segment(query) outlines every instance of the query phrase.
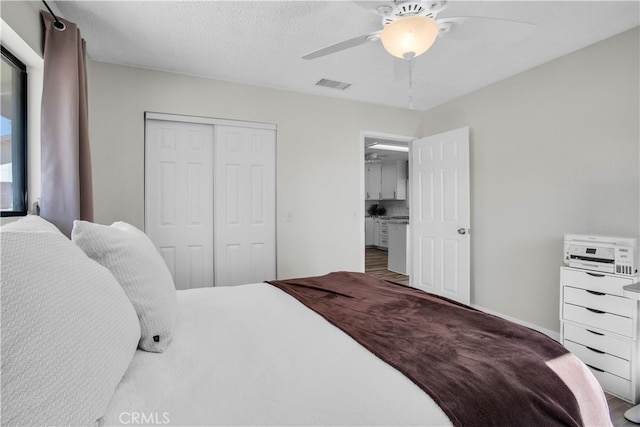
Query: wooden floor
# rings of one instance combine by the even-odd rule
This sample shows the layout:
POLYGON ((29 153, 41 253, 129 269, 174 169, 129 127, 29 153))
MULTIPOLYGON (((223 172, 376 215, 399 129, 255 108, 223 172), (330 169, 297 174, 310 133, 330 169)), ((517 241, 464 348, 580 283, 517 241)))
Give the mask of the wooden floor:
POLYGON ((614 426, 619 427, 638 427, 639 425, 629 421, 624 418, 624 412, 634 406, 634 405, 622 400, 608 394, 607 395, 607 399, 609 406, 611 419, 614 426))
MULTIPOLYGON (((393 281, 407 285, 409 284, 409 277, 387 270, 387 251, 377 249, 367 248, 365 251, 365 272, 377 277, 393 281)), ((624 412, 633 406, 629 403, 608 394, 607 399, 609 406, 611 419, 614 426, 619 427, 638 427, 640 425, 632 423, 624 418, 624 412)))
POLYGON ((388 251, 370 248, 366 248, 365 253, 365 272, 377 277, 407 285, 409 285, 409 277, 387 270, 388 258, 388 251))

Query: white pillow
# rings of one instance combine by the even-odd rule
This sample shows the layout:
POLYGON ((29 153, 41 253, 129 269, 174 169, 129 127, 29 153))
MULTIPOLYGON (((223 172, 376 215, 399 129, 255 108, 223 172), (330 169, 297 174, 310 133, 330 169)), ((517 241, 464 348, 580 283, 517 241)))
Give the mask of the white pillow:
POLYGON ((28 215, 19 219, 19 220, 2 226, 2 231, 18 231, 41 232, 53 232, 62 234, 56 226, 37 215, 28 215))
POLYGON ((89 258, 54 227, 50 229, 43 220, 33 217, 0 228, 0 271, 2 336, 1 341, 2 403, 2 425, 93 425, 104 415, 108 403, 133 358, 141 334, 134 308, 116 280, 108 270, 89 258))
POLYGON ((177 300, 175 287, 169 270, 154 245, 142 231, 124 222, 117 222, 109 226, 95 224, 84 221, 74 221, 72 240, 90 257, 109 269, 120 283, 137 312, 141 328, 141 336, 139 347, 144 350, 155 352, 163 352, 171 340, 175 326, 177 311, 177 300))

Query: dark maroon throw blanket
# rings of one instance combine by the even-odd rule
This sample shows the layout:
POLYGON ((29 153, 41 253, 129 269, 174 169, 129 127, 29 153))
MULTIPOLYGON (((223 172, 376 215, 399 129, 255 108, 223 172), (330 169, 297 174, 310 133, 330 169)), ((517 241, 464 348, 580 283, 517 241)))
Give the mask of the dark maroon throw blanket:
POLYGON ((456 426, 582 426, 578 404, 570 390, 545 363, 568 352, 564 347, 541 333, 432 294, 360 273, 336 272, 324 276, 268 282, 291 295, 327 319, 381 359, 401 372, 421 388, 437 403, 456 426))

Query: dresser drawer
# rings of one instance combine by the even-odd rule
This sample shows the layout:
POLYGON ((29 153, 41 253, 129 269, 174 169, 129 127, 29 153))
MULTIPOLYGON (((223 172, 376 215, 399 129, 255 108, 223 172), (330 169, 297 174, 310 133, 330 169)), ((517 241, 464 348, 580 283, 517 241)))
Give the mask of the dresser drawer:
POLYGON ((631 379, 631 366, 629 360, 622 359, 604 352, 579 344, 575 343, 571 341, 565 340, 564 346, 589 366, 596 368, 623 378, 629 380, 631 379))
POLYGON ((628 401, 632 400, 632 394, 631 381, 626 380, 609 373, 588 367, 605 390, 622 398, 628 401))
POLYGON ((634 283, 632 278, 610 276, 591 272, 562 268, 562 285, 566 285, 577 288, 587 289, 612 295, 623 296, 622 286, 634 283))
POLYGON ((599 329, 612 332, 627 337, 633 338, 633 319, 605 312, 595 312, 584 307, 567 303, 563 303, 563 319, 579 323, 599 329))
POLYGON ((636 301, 620 296, 611 295, 601 292, 568 286, 564 286, 564 302, 586 307, 626 317, 633 317, 636 310, 636 301))
POLYGON ((564 323, 563 338, 585 346, 593 348, 623 359, 631 360, 633 343, 607 334, 589 330, 589 329, 568 323, 564 323))

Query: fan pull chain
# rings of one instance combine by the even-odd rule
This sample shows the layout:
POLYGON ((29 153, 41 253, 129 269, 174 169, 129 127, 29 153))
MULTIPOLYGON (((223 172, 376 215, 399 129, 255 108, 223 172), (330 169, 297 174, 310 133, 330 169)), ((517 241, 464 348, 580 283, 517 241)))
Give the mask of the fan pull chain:
POLYGON ((412 91, 413 82, 412 73, 412 58, 407 61, 407 63, 409 67, 409 88, 408 92, 409 98, 409 109, 412 110, 414 109, 412 91))

